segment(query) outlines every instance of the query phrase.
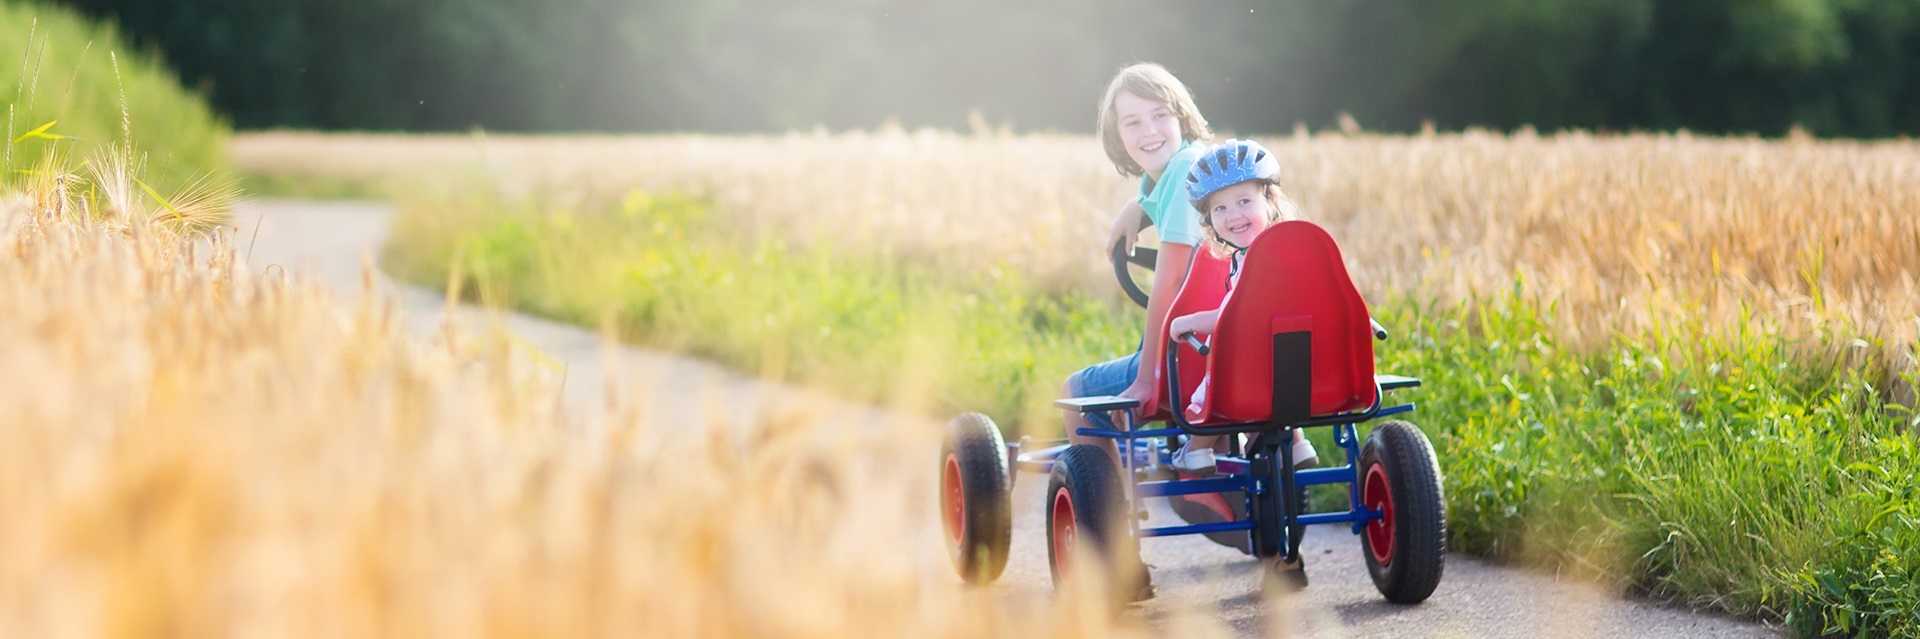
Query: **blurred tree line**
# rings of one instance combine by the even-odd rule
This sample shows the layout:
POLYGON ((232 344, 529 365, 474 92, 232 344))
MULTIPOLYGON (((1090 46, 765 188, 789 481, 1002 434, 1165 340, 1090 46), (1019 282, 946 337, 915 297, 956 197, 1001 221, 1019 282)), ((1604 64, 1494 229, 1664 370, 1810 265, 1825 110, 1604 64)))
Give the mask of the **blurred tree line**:
POLYGON ((61 0, 92 14, 114 18, 138 43, 161 50, 189 86, 201 86, 238 126, 432 130, 762 131, 813 127, 871 127, 893 118, 904 124, 965 128, 973 111, 1020 129, 1091 130, 1095 100, 1113 71, 1132 60, 1159 60, 1190 84, 1210 119, 1239 132, 1281 132, 1301 123, 1323 128, 1344 111, 1372 129, 1413 130, 1428 120, 1440 127, 1662 129, 1779 134, 1797 123, 1820 135, 1875 136, 1920 133, 1920 0, 1199 0, 61 0))

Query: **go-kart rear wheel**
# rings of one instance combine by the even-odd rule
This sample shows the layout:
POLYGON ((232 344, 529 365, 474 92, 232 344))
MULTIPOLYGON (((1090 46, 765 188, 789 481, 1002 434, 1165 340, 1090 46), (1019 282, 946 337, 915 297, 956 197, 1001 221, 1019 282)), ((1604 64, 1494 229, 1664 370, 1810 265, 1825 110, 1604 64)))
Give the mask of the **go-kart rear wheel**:
POLYGON ((1443 572, 1446 533, 1445 504, 1439 469, 1430 443, 1416 427, 1404 421, 1389 421, 1374 429, 1362 447, 1357 472, 1362 504, 1369 509, 1381 510, 1384 518, 1370 522, 1361 532, 1364 559, 1377 589, 1392 603, 1416 604, 1428 598, 1437 586, 1443 572))
POLYGON ((951 420, 941 452, 940 507, 942 529, 955 569, 968 584, 989 584, 1002 573, 1008 560, 1011 532, 1010 476, 1004 438, 991 419, 978 413, 965 413, 951 420))
POLYGON ((1107 560, 1112 584, 1137 584, 1130 588, 1116 588, 1113 596, 1122 601, 1140 597, 1145 586, 1144 566, 1140 565, 1137 544, 1129 530, 1127 505, 1119 475, 1107 452, 1089 444, 1076 444, 1069 447, 1054 461, 1047 492, 1047 537, 1052 580, 1056 590, 1064 585, 1069 575, 1078 570, 1077 559, 1107 560))

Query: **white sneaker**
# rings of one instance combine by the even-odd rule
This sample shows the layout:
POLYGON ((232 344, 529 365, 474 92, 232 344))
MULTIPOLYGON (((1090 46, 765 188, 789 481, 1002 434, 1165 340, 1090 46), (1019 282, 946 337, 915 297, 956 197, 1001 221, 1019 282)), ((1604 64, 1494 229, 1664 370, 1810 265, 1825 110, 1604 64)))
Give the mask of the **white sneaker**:
POLYGON ((1188 446, 1184 446, 1172 454, 1170 466, 1179 472, 1197 475, 1206 476, 1215 474, 1217 470, 1214 452, 1211 448, 1202 448, 1190 450, 1188 446))
POLYGON ((1292 456, 1295 468, 1311 468, 1317 466, 1318 460, 1317 453, 1310 441, 1303 438, 1293 443, 1292 456))

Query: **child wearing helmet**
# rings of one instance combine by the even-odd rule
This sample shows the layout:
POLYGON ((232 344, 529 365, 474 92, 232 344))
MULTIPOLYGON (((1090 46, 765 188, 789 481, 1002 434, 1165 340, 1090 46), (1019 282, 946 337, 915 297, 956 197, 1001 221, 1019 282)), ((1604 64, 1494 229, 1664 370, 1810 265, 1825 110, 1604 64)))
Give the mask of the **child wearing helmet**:
MULTIPOLYGON (((1279 187, 1279 162, 1266 147, 1249 140, 1232 139, 1208 148, 1186 177, 1188 195, 1199 216, 1208 249, 1231 260, 1227 297, 1233 296, 1247 248, 1260 233, 1281 220, 1297 218, 1296 208, 1279 187)), ((1171 465, 1181 473, 1207 476, 1215 471, 1214 451, 1224 438, 1217 436, 1195 436, 1174 453, 1171 465)), ((1169 325, 1170 335, 1211 334, 1218 325, 1219 309, 1178 316, 1169 325)), ((1201 504, 1174 504, 1176 511, 1193 523, 1234 520, 1239 516, 1230 507, 1225 512, 1201 504)), ((1300 431, 1295 429, 1292 455, 1297 468, 1317 465, 1317 453, 1300 431)), ((1307 585, 1303 561, 1274 567, 1277 576, 1297 588, 1307 585)), ((1211 376, 1201 379, 1184 416, 1198 422, 1211 376)), ((1242 543, 1243 535, 1215 540, 1242 543)))
MULTIPOLYGON (((1104 149, 1119 173, 1140 179, 1138 195, 1126 205, 1112 223, 1106 248, 1124 244, 1130 251, 1143 216, 1154 224, 1161 240, 1144 331, 1148 335, 1163 322, 1175 296, 1186 277, 1193 250, 1203 239, 1187 190, 1186 174, 1203 151, 1198 142, 1212 135, 1185 85, 1159 64, 1141 63, 1124 68, 1112 79, 1099 104, 1098 126, 1104 149)), ((1162 358, 1165 346, 1146 339, 1133 354, 1087 367, 1069 376, 1062 389, 1063 398, 1116 395, 1146 402, 1156 388, 1156 366, 1139 366, 1143 356, 1151 363, 1162 358)), ((1112 429, 1115 425, 1108 414, 1063 411, 1066 430, 1072 441, 1102 447, 1118 462, 1118 449, 1111 438, 1079 436, 1078 429, 1090 426, 1112 429)))
MULTIPOLYGON (((1187 176, 1188 193, 1197 212, 1210 251, 1231 259, 1227 296, 1232 296, 1247 249, 1258 234, 1279 220, 1296 218, 1294 205, 1283 193, 1278 183, 1280 170, 1276 156, 1259 143, 1248 140, 1231 139, 1209 148, 1187 176)), ((1215 467, 1213 452, 1221 437, 1195 437, 1173 455, 1173 468, 1182 472, 1201 475, 1211 474, 1215 467)), ((1210 335, 1218 324, 1219 309, 1181 316, 1170 322, 1169 333, 1176 337, 1188 334, 1210 335)), ((1310 467, 1317 463, 1317 452, 1296 429, 1293 456, 1297 466, 1310 467)), ((1194 422, 1205 418, 1201 413, 1211 376, 1201 379, 1186 410, 1186 417, 1194 422)))

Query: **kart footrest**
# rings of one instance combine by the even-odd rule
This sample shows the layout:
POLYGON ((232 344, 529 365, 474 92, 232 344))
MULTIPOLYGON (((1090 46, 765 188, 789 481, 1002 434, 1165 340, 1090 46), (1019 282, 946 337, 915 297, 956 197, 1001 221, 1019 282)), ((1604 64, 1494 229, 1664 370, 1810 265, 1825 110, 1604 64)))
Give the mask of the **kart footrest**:
POLYGON ((1055 399, 1053 403, 1056 407, 1066 410, 1072 410, 1082 413, 1135 409, 1141 404, 1138 400, 1117 396, 1092 396, 1084 397, 1055 399))
POLYGON ((1252 487, 1253 482, 1245 476, 1224 475, 1215 477, 1196 479, 1183 479, 1143 482, 1138 483, 1134 489, 1137 497, 1168 497, 1182 495, 1217 493, 1246 490, 1252 487))
POLYGON ((1150 528, 1144 528, 1139 531, 1140 537, 1161 537, 1235 531, 1250 531, 1254 529, 1255 522, 1247 520, 1173 526, 1150 528))

